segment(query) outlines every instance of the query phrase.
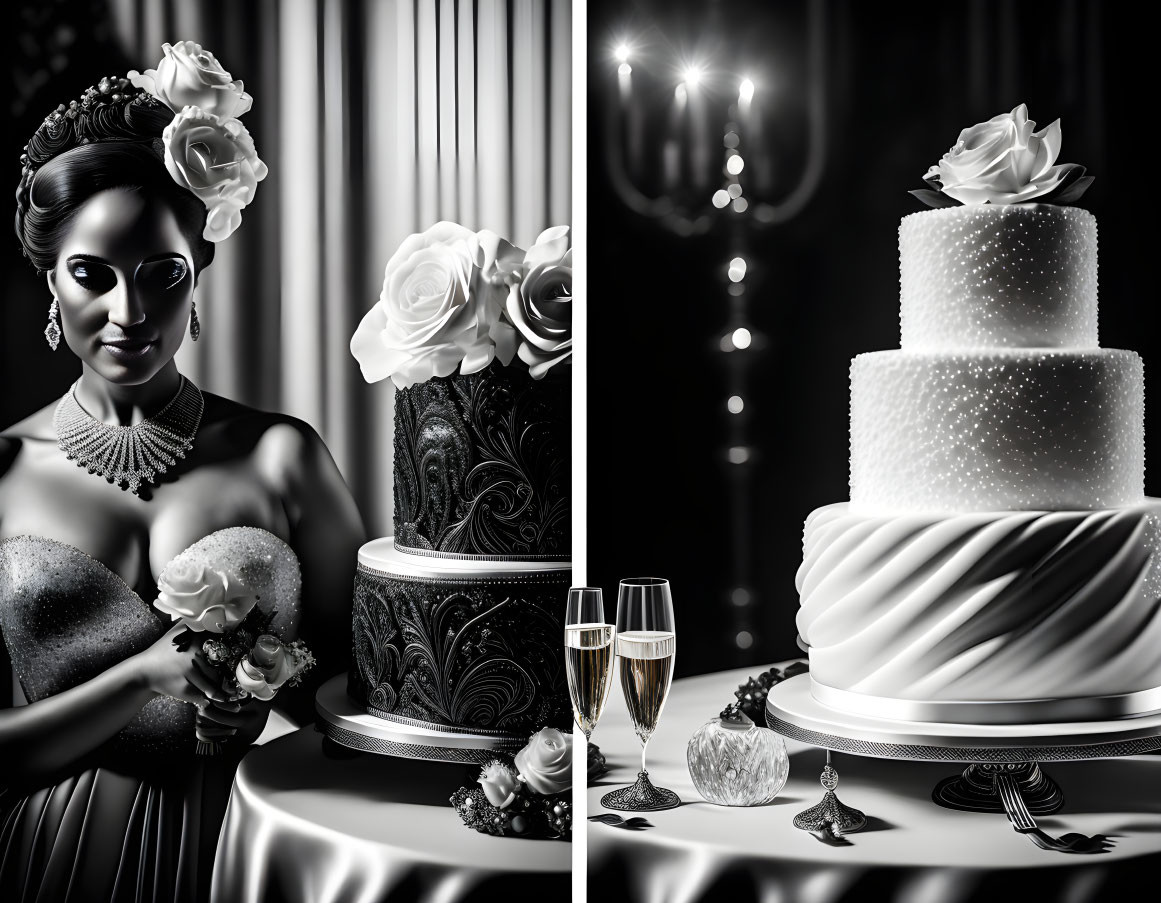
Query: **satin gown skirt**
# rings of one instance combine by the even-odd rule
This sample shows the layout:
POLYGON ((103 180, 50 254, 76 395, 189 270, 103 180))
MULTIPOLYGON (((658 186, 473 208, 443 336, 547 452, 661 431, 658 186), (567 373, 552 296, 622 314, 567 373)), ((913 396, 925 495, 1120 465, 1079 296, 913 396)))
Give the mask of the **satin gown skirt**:
POLYGON ((114 901, 183 903, 208 900, 215 853, 235 764, 223 758, 175 759, 173 773, 147 777, 133 776, 108 767, 91 768, 19 799, 0 798, 0 900, 83 903, 114 901))

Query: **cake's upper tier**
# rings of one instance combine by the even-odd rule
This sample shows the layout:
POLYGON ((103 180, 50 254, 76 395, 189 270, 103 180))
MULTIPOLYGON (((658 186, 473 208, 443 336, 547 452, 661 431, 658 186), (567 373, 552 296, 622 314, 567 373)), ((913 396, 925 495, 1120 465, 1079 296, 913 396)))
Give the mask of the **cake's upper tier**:
POLYGON ((1044 204, 994 205, 989 204, 922 211, 902 218, 899 231, 901 278, 901 346, 907 350, 959 350, 1004 347, 1062 347, 1089 348, 1097 346, 1097 229, 1095 217, 1080 208, 1044 204))
POLYGON ((1060 351, 1012 349, 989 352, 919 353, 898 350, 859 354, 851 367, 851 500, 854 510, 952 511, 1093 509, 1138 504, 1143 497, 1144 449, 1144 397, 1142 360, 1133 352, 1120 350, 1060 351))
POLYGON ((533 380, 525 368, 494 363, 479 373, 435 378, 397 391, 395 404, 394 517, 396 546, 443 555, 566 560, 570 557, 570 380, 565 372, 551 372, 541 380, 533 380))

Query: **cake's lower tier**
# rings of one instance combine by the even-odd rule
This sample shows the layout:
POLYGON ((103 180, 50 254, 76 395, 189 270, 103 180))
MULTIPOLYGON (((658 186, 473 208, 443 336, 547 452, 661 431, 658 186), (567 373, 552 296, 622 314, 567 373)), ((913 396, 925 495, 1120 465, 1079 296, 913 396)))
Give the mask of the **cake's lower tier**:
POLYGON ((466 560, 414 555, 398 551, 389 537, 368 543, 360 550, 353 605, 353 659, 347 694, 369 713, 404 724, 478 734, 525 737, 547 725, 569 731, 571 719, 563 657, 563 616, 570 579, 568 563, 466 560))
POLYGON ((1144 450, 1144 398, 1142 361, 1134 352, 1110 349, 1059 351, 1014 349, 967 353, 913 353, 897 350, 858 355, 851 366, 851 501, 858 506, 942 511, 1101 509, 1134 504, 1143 496, 1144 450))
POLYGON ((808 645, 814 696, 828 705, 904 720, 982 723, 1018 723, 1101 720, 1161 710, 1161 560, 1161 501, 1150 499, 1137 506, 1097 511, 866 514, 853 512, 846 502, 816 509, 805 522, 804 559, 797 576, 801 607, 796 621, 801 639, 808 645))

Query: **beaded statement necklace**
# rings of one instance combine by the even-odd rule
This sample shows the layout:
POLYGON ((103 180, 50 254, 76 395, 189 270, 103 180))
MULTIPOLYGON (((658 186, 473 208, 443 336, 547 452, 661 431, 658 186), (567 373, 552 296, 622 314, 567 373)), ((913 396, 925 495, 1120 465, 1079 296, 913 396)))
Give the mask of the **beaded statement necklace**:
POLYGON ((111 425, 95 419, 80 405, 75 396, 79 379, 62 398, 55 411, 53 420, 59 447, 72 460, 92 473, 101 475, 111 483, 125 486, 137 496, 142 484, 156 484, 157 475, 162 474, 190 451, 205 408, 202 393, 192 382, 183 376, 176 394, 158 414, 129 426, 111 425))

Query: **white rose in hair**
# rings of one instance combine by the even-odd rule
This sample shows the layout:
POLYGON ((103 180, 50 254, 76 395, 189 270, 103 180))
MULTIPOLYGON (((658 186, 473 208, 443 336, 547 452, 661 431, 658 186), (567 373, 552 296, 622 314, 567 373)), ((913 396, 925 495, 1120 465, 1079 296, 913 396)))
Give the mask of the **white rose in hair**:
POLYGON ((364 317, 352 337, 350 348, 368 383, 390 377, 399 389, 435 377, 449 376, 457 370, 466 375, 486 368, 496 356, 506 365, 515 353, 515 333, 500 320, 502 302, 523 252, 491 233, 475 233, 455 223, 439 222, 424 232, 409 236, 387 263, 381 298, 364 317))
POLYGON ((188 105, 174 119, 162 134, 167 170, 177 183, 193 192, 208 208, 203 237, 215 243, 229 236, 241 223, 241 212, 253 199, 257 184, 268 174, 267 166, 258 158, 251 135, 237 119, 225 119, 188 105))
POLYGON ((571 322, 572 282, 571 249, 569 245, 569 227, 561 225, 543 231, 524 257, 524 279, 511 288, 507 299, 506 310, 508 317, 519 332, 522 340, 518 350, 519 358, 528 365, 533 379, 540 379, 553 367, 569 359, 572 353, 572 333, 571 322))
POLYGON ((1009 113, 999 115, 962 131, 956 143, 924 177, 928 180, 936 180, 942 192, 966 205, 990 203, 1011 204, 1043 198, 1056 190, 1078 168, 1075 164, 1054 165, 1060 150, 1061 132, 1059 119, 1037 132, 1034 121, 1029 120, 1027 107, 1022 103, 1009 113))
POLYGON ((176 113, 188 106, 198 107, 208 113, 227 119, 243 115, 251 109, 252 97, 244 91, 242 81, 233 79, 211 52, 192 41, 180 41, 175 44, 163 43, 164 56, 156 69, 148 69, 143 73, 129 71, 128 76, 133 85, 146 90, 176 113))
POLYGON ((527 745, 518 752, 514 758, 515 765, 520 775, 532 790, 545 795, 564 792, 572 785, 571 769, 572 755, 571 739, 555 728, 545 727, 531 737, 527 745))
POLYGON ((188 629, 198 632, 224 633, 236 627, 257 603, 257 595, 226 571, 213 568, 188 558, 178 557, 167 566, 158 580, 159 594, 153 605, 161 611, 169 615, 174 622, 181 620, 188 629))

